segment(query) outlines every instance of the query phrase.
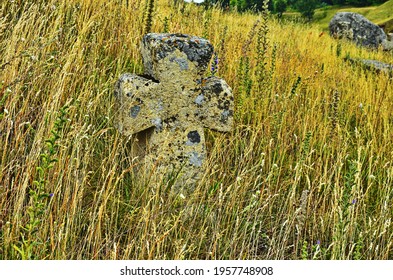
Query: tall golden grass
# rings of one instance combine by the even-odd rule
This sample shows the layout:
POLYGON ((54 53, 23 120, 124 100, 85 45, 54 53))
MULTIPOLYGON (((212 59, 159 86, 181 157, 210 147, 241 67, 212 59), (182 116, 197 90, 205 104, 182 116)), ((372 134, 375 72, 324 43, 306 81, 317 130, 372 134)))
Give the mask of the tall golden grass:
POLYGON ((233 89, 236 101, 236 122, 233 132, 226 134, 206 130, 209 155, 204 178, 191 195, 183 195, 168 191, 170 180, 154 186, 133 171, 138 162, 130 153, 130 140, 121 136, 114 127, 113 90, 116 79, 124 72, 143 73, 139 48, 144 26, 145 1, 77 0, 20 1, 1 1, 0 10, 0 259, 343 259, 392 259, 393 225, 393 84, 388 74, 370 72, 343 62, 345 57, 371 58, 393 63, 391 54, 357 48, 349 43, 335 41, 316 27, 279 21, 267 16, 211 9, 159 0, 153 13, 152 32, 188 33, 208 38, 216 48, 220 60, 218 73, 233 89), (63 126, 58 125, 62 112, 66 112, 63 126), (51 165, 45 165, 45 155, 51 155, 51 165))

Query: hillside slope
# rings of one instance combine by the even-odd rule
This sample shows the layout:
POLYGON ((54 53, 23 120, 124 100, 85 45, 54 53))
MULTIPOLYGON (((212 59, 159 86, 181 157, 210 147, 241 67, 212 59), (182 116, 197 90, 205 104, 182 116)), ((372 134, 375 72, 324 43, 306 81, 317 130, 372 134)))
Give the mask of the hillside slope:
MULTIPOLYGON (((335 14, 339 12, 351 12, 358 13, 364 16, 374 23, 384 27, 386 32, 393 32, 393 0, 391 0, 379 6, 359 7, 328 6, 324 8, 316 10, 314 20, 313 22, 317 24, 320 28, 324 30, 328 30, 328 26, 330 21, 335 14)), ((301 16, 297 13, 288 13, 285 15, 292 17, 301 16)))
MULTIPOLYGON (((207 155, 204 176, 192 193, 170 191, 176 176, 162 177, 162 183, 151 183, 150 177, 159 175, 153 170, 138 172, 144 163, 132 151, 131 139, 118 133, 118 112, 114 105, 114 85, 122 73, 144 73, 140 49, 144 26, 145 2, 137 0, 124 1, 90 0, 35 0, 19 5, 20 1, 0 1, 0 162, 0 259, 197 259, 393 259, 393 110, 393 80, 386 74, 367 71, 343 61, 347 57, 360 57, 393 63, 393 57, 385 53, 358 48, 353 44, 335 40, 315 26, 281 21, 265 16, 181 4, 177 7, 165 0, 158 0, 152 18, 152 31, 190 34, 207 38, 214 45, 218 60, 217 74, 231 86, 235 99, 234 124, 232 132, 205 131, 207 155)), ((209 68, 204 75, 213 75, 209 68)))
POLYGON ((393 0, 389 0, 391 1, 386 2, 370 12, 367 16, 368 19, 383 27, 386 33, 388 33, 393 32, 393 0))
POLYGON ((367 15, 368 19, 378 24, 381 24, 389 20, 393 19, 393 0, 390 0, 370 11, 367 15))

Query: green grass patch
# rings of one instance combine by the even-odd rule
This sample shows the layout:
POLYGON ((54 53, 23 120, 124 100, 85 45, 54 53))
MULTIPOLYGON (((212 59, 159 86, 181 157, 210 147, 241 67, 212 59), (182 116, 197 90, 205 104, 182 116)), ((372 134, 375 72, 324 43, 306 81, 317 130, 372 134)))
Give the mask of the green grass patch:
MULTIPOLYGON (((313 22, 323 30, 326 31, 328 30, 329 23, 335 14, 339 12, 351 12, 358 13, 364 16, 376 24, 383 26, 386 32, 391 32, 393 29, 393 0, 391 0, 379 6, 362 7, 344 6, 328 6, 316 10, 313 22)), ((284 18, 292 20, 300 20, 300 13, 294 12, 288 12, 283 15, 284 18)))

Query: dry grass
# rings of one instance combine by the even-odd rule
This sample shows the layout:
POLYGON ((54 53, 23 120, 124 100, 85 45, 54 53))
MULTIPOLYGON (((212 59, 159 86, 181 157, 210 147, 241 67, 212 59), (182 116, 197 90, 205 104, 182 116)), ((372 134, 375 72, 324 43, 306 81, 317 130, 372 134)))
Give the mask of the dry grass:
POLYGON ((393 225, 393 143, 393 81, 388 75, 369 72, 344 63, 343 56, 371 58, 393 63, 392 55, 357 48, 347 43, 339 43, 313 27, 269 20, 266 29, 260 29, 264 20, 262 16, 203 9, 192 5, 174 7, 160 0, 153 15, 152 32, 163 32, 165 17, 169 18, 169 31, 207 36, 222 56, 219 74, 232 86, 236 99, 236 124, 233 132, 226 134, 207 131, 209 156, 205 177, 193 193, 185 197, 169 191, 170 182, 152 186, 132 172, 137 161, 129 152, 130 142, 117 133, 113 123, 113 85, 122 72, 143 72, 139 48, 142 35, 144 2, 107 0, 37 1, 2 1, 0 8, 0 259, 34 258, 39 259, 362 259, 392 259, 393 225), (257 19, 261 21, 252 40, 245 46, 248 34, 257 19), (67 112, 65 125, 55 130, 62 107, 67 112), (41 154, 53 154, 53 166, 45 168, 41 154), (52 130, 60 134, 52 151, 45 141, 53 136, 52 130), (53 193, 51 198, 34 198, 34 192, 53 193), (27 214, 42 208, 33 218, 27 214), (41 184, 33 184, 41 177, 45 179, 41 184), (242 55, 248 47, 248 60, 242 55), (30 231, 25 227, 37 221, 30 231), (40 176, 37 167, 44 170, 40 176))

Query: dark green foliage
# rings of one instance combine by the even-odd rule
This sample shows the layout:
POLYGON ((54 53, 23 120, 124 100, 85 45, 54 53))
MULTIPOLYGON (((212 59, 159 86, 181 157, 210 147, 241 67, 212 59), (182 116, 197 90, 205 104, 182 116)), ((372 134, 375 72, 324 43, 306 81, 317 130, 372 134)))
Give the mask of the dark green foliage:
POLYGON ((274 12, 277 13, 278 16, 281 17, 281 15, 285 12, 287 8, 287 4, 286 0, 276 0, 274 3, 274 12))
POLYGON ((333 4, 348 5, 361 6, 365 6, 379 4, 386 2, 386 0, 346 0, 348 1, 342 0, 334 0, 333 3, 333 4))
POLYGON ((302 16, 308 20, 312 20, 313 17, 318 4, 318 0, 298 0, 295 5, 296 9, 300 12, 302 16))
POLYGON ((264 6, 265 1, 268 6, 268 10, 273 11, 274 7, 274 2, 271 0, 267 1, 257 0, 230 0, 229 3, 230 7, 236 7, 238 11, 243 12, 241 11, 251 10, 258 11, 262 11, 264 6))

